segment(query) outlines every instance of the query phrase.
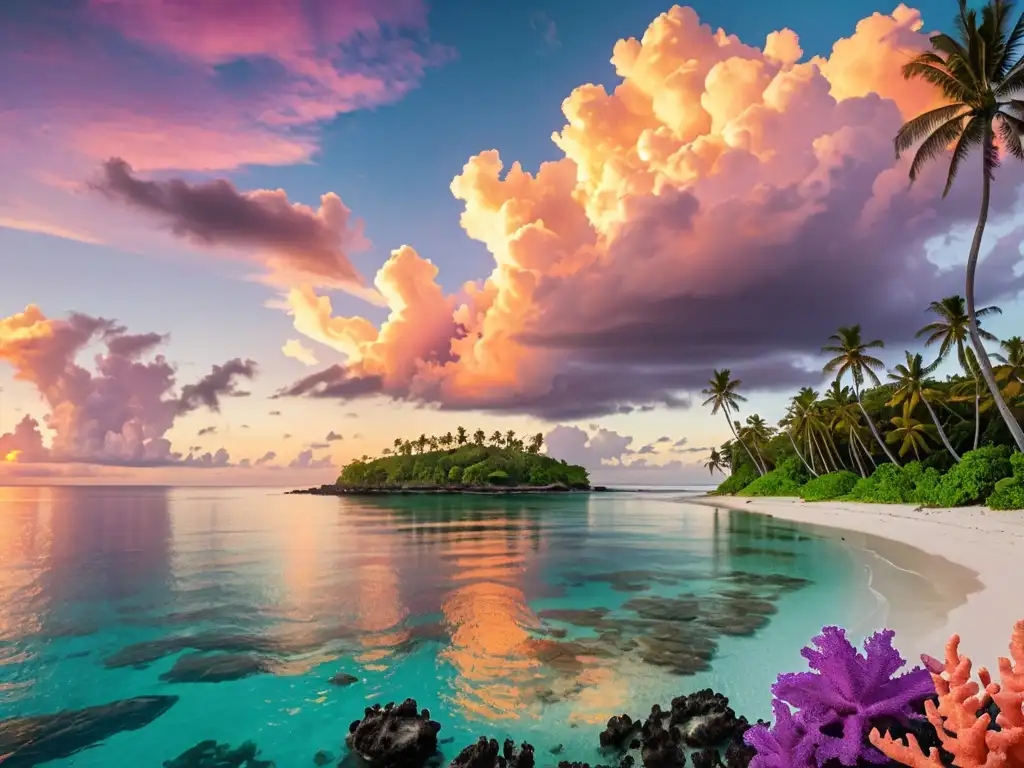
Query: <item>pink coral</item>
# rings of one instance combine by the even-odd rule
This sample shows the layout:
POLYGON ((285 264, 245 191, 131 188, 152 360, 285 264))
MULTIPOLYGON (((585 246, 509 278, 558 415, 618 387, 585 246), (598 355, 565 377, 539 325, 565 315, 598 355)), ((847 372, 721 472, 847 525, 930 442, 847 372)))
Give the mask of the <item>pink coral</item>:
MULTIPOLYGON (((993 683, 987 668, 980 667, 977 674, 982 686, 971 680, 971 660, 959 653, 960 636, 954 634, 947 644, 945 664, 927 656, 921 657, 932 676, 938 698, 938 705, 931 701, 925 703, 926 715, 944 749, 954 756, 954 765, 960 768, 1024 768, 1024 619, 1015 623, 1009 647, 1011 659, 999 658, 1000 684, 993 683), (991 715, 985 711, 993 701, 999 711, 992 730, 991 715)), ((932 748, 926 756, 913 735, 908 735, 906 743, 875 730, 870 735, 870 742, 888 757, 912 768, 941 768, 942 764, 937 748, 932 748)))

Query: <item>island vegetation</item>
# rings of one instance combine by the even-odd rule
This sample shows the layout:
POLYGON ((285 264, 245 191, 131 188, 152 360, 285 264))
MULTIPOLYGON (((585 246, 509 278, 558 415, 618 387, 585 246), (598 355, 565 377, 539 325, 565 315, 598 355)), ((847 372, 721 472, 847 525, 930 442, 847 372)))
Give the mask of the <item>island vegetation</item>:
POLYGON ((543 435, 539 433, 526 440, 517 437, 514 431, 492 433, 489 438, 480 428, 470 435, 464 427, 458 427, 455 432, 439 436, 420 435, 416 440, 396 438, 392 447, 385 448, 379 457, 365 456, 346 465, 335 483, 339 488, 371 490, 435 489, 452 491, 521 488, 556 490, 585 490, 591 487, 585 467, 569 464, 542 453, 543 435))

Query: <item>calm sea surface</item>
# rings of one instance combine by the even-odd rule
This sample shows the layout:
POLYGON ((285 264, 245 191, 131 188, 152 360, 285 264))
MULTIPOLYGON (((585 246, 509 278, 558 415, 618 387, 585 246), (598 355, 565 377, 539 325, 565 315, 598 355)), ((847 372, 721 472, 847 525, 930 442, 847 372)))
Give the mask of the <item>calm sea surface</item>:
POLYGON ((540 766, 567 759, 598 762, 597 735, 611 713, 647 714, 651 705, 708 685, 728 695, 737 711, 752 718, 769 715, 770 685, 778 671, 804 668, 798 651, 825 622, 856 627, 875 608, 861 565, 841 544, 768 517, 686 504, 684 493, 635 493, 534 497, 399 497, 359 500, 287 495, 263 489, 64 488, 0 488, 0 719, 75 710, 145 695, 174 695, 179 701, 146 726, 113 734, 98 746, 47 764, 54 767, 158 766, 204 739, 238 745, 250 739, 280 768, 308 768, 319 749, 341 756, 348 725, 370 703, 413 697, 441 723, 446 759, 481 734, 534 743, 540 766), (345 686, 330 683, 337 674, 357 679, 345 686))

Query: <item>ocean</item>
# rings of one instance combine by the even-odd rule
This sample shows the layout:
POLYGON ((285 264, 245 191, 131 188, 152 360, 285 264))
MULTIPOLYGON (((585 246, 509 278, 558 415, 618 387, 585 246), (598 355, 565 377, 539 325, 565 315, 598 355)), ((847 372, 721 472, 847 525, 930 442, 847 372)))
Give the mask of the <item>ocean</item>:
POLYGON ((443 756, 449 760, 480 735, 533 743, 541 766, 564 760, 599 762, 598 734, 611 714, 641 715, 681 694, 712 686, 751 720, 770 715, 770 686, 778 672, 806 668, 798 652, 824 624, 862 626, 877 608, 858 557, 839 541, 766 516, 689 504, 687 490, 532 496, 416 496, 355 499, 294 495, 267 489, 116 487, 0 488, 0 720, 73 711, 143 696, 176 696, 174 705, 142 723, 102 709, 110 735, 97 746, 46 763, 54 768, 159 765, 206 739, 234 746, 250 740, 279 768, 308 768, 319 751, 340 759, 349 725, 369 705, 412 697, 442 724, 443 756))

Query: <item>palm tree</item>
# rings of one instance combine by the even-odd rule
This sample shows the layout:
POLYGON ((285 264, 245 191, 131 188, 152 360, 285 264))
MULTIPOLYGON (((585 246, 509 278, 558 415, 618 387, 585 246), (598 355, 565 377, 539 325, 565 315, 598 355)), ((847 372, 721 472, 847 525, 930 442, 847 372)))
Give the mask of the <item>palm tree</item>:
POLYGON ((847 436, 847 448, 852 462, 863 476, 869 475, 865 463, 860 460, 862 453, 875 468, 877 465, 863 436, 864 428, 861 422, 862 411, 849 386, 844 386, 835 380, 826 392, 825 404, 829 418, 828 428, 841 435, 845 432, 847 436))
POLYGON ((995 370, 997 380, 1004 382, 1003 389, 1004 396, 1013 399, 1019 395, 1024 384, 1024 340, 1019 336, 1015 336, 1002 341, 1000 345, 1005 354, 997 353, 991 356, 1001 363, 995 370))
POLYGON ((824 366, 824 372, 836 374, 836 380, 840 382, 845 374, 850 373, 855 398, 875 439, 892 462, 898 465, 897 461, 881 437, 876 426, 864 407, 861 397, 861 387, 866 378, 877 386, 881 384, 874 370, 885 369, 882 361, 866 353, 870 349, 884 348, 884 343, 880 340, 864 342, 861 337, 861 326, 857 324, 849 327, 841 327, 828 340, 833 343, 823 347, 822 351, 831 353, 836 356, 824 366))
POLYGON ((995 130, 1005 150, 1018 160, 1024 160, 1021 134, 1024 130, 1024 102, 1014 97, 1024 86, 1024 61, 1019 54, 1024 40, 1024 15, 1011 27, 1012 1, 990 0, 982 11, 980 25, 977 12, 967 7, 967 0, 959 0, 956 37, 941 33, 931 37, 932 50, 917 55, 901 69, 905 79, 921 78, 939 87, 947 104, 913 118, 901 127, 894 140, 897 157, 920 142, 910 168, 911 183, 915 180, 926 163, 943 155, 953 145, 943 197, 947 195, 962 162, 973 148, 981 147, 982 192, 979 216, 967 261, 965 290, 970 338, 978 359, 980 372, 1019 449, 1024 451, 1024 431, 999 393, 999 387, 979 330, 975 304, 975 276, 990 203, 991 183, 1000 160, 995 138, 995 130))
POLYGON ((723 471, 722 457, 716 448, 712 448, 708 459, 705 461, 704 466, 708 469, 710 474, 713 475, 716 471, 721 472, 723 471))
POLYGON ((505 435, 504 439, 505 441, 505 445, 510 448, 513 448, 515 444, 515 432, 512 430, 508 430, 505 435))
POLYGON ((481 429, 477 429, 474 433, 473 440, 476 445, 482 446, 485 442, 486 436, 485 432, 481 429))
POLYGON ((448 432, 439 439, 439 443, 446 449, 451 447, 455 440, 455 439, 451 432, 448 432))
POLYGON ((730 414, 731 410, 739 411, 739 404, 747 399, 737 392, 742 383, 738 380, 732 380, 730 369, 715 369, 707 387, 700 392, 707 398, 702 405, 712 407, 712 415, 722 411, 735 438, 743 446, 759 475, 764 475, 765 471, 756 460, 750 450, 740 438, 730 414))
MULTIPOLYGON (((935 365, 946 359, 954 352, 961 368, 974 384, 975 420, 975 438, 973 448, 978 449, 980 434, 981 394, 981 380, 980 371, 971 363, 975 359, 967 345, 967 340, 970 336, 970 320, 963 297, 955 295, 931 302, 927 310, 940 318, 917 331, 917 337, 928 335, 925 342, 926 348, 938 342, 939 349, 935 365)), ((1001 309, 995 305, 975 310, 975 322, 978 334, 984 339, 995 342, 998 338, 981 328, 978 318, 1002 314, 1001 309)), ((967 387, 958 387, 959 396, 962 400, 967 387)))
POLYGON ((911 354, 908 350, 905 364, 897 364, 892 372, 888 373, 888 378, 893 381, 896 388, 891 399, 886 404, 890 406, 903 405, 908 414, 912 414, 919 402, 924 404, 947 451, 959 462, 960 458, 951 444, 928 399, 928 394, 933 394, 933 390, 926 388, 926 378, 937 368, 938 362, 924 367, 922 354, 911 354))
POLYGON ((899 455, 902 457, 912 450, 916 459, 920 459, 922 453, 930 452, 927 438, 935 438, 935 427, 929 424, 925 424, 913 418, 908 408, 904 408, 902 417, 892 417, 891 422, 895 428, 887 434, 886 440, 891 443, 900 443, 899 455))
POLYGON ((466 427, 458 426, 456 432, 456 437, 457 445, 461 447, 466 444, 468 440, 467 436, 467 432, 466 427))
POLYGON ((772 430, 759 414, 752 414, 746 418, 747 430, 751 439, 751 443, 757 455, 762 467, 767 471, 767 463, 763 449, 771 439, 772 435, 772 430))
POLYGON ((503 438, 501 432, 496 430, 490 437, 490 443, 495 446, 499 446, 502 442, 503 438))
POLYGON ((412 442, 408 440, 404 440, 402 444, 402 453, 407 456, 411 455, 413 450, 413 446, 412 442))
MULTIPOLYGON (((784 417, 778 423, 779 428, 786 434, 790 441, 796 455, 801 461, 810 473, 815 477, 819 476, 801 452, 794 437, 794 433, 798 427, 799 419, 796 406, 791 402, 784 417)), ((712 456, 717 455, 717 452, 713 450, 712 456)))
POLYGON ((431 436, 427 441, 432 451, 437 451, 440 445, 440 441, 438 437, 431 436))
POLYGON ((395 438, 393 443, 396 453, 401 451, 402 446, 404 442, 402 438, 395 438))
POLYGON ((421 434, 416 440, 416 444, 417 452, 422 454, 424 451, 429 441, 425 434, 421 434))
POLYGON ((539 454, 544 442, 544 434, 539 432, 534 435, 531 439, 528 448, 529 453, 539 454))

